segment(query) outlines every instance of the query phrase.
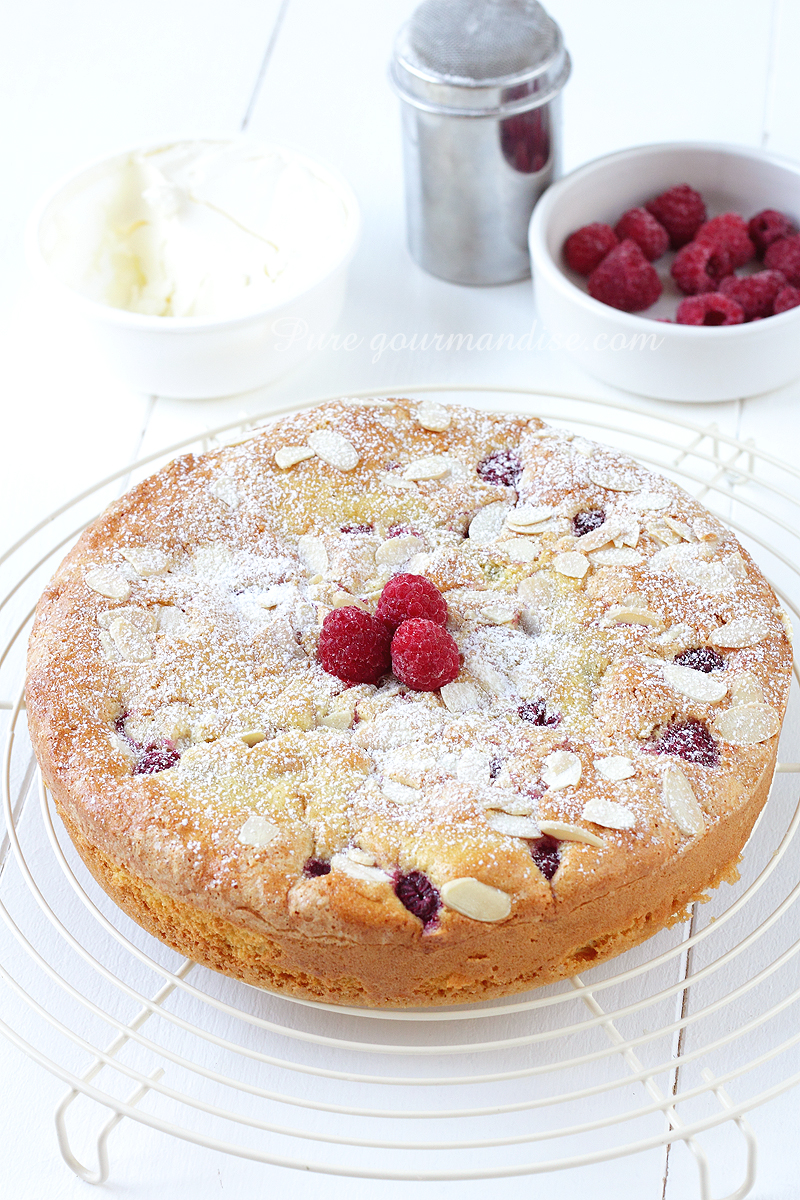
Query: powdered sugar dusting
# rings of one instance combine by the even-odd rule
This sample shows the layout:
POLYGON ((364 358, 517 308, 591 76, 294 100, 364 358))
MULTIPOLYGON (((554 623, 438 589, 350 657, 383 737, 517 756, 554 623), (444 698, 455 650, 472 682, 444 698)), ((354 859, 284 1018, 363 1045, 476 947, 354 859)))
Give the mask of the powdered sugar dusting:
MULTIPOLYGON (((272 853, 271 843, 297 847, 286 860, 287 877, 300 878, 306 861, 333 863, 333 871, 306 874, 308 888, 343 877, 368 885, 420 870, 441 893, 446 906, 479 920, 502 920, 506 903, 483 887, 512 897, 542 885, 527 842, 542 829, 565 841, 558 880, 597 869, 630 846, 660 845, 700 826, 687 787, 709 825, 723 812, 727 781, 758 775, 766 739, 786 701, 785 633, 776 600, 727 531, 681 490, 615 452, 512 417, 448 407, 443 415, 400 400, 378 406, 333 405, 284 419, 277 429, 203 459, 179 460, 144 499, 131 501, 111 544, 91 547, 77 585, 91 598, 89 625, 73 614, 67 631, 85 655, 87 680, 103 679, 110 700, 107 724, 142 746, 169 741, 181 758, 137 787, 161 787, 186 825, 206 830, 203 889, 238 887, 240 854, 272 853), (383 585, 410 562, 442 591, 448 604, 448 627, 461 653, 461 674, 438 693, 415 693, 391 677, 352 688, 322 670, 316 648, 324 613, 349 602, 374 614, 383 585), (664 786, 663 759, 645 752, 664 726, 694 720, 727 733, 718 768, 684 763, 664 786), (723 647, 727 670, 714 677, 671 663, 680 650, 705 644, 723 647), (765 698, 740 717, 727 717, 736 672, 752 675, 765 698), (603 510, 606 523, 580 539, 570 532, 575 514, 603 510), (539 705, 553 720, 540 724, 519 716, 522 705, 539 705), (488 460, 514 464, 514 471, 477 471, 488 460), (608 824, 603 839, 584 827, 608 824)), ((170 853, 188 863, 191 839, 173 830, 170 853)), ((131 766, 120 743, 113 756, 126 778, 131 766)))

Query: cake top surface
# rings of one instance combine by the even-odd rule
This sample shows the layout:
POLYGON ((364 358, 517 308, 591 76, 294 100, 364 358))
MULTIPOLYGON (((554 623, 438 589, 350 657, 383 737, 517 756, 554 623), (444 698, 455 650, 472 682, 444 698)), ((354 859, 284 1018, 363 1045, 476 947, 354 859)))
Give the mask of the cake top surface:
POLYGON ((387 928, 438 938, 466 921, 502 921, 513 911, 558 912, 639 877, 701 836, 757 784, 772 753, 788 693, 791 653, 785 619, 770 587, 730 531, 685 492, 616 451, 544 425, 540 419, 404 400, 334 403, 287 417, 236 446, 177 460, 117 502, 88 529, 43 596, 31 642, 28 707, 37 749, 80 805, 76 818, 99 845, 169 891, 201 897, 207 906, 321 928, 336 921, 382 937, 387 928), (354 687, 322 669, 317 648, 324 615, 346 605, 374 613, 384 585, 400 572, 425 576, 442 592, 461 664, 457 679, 436 691, 418 692, 391 675, 354 687))

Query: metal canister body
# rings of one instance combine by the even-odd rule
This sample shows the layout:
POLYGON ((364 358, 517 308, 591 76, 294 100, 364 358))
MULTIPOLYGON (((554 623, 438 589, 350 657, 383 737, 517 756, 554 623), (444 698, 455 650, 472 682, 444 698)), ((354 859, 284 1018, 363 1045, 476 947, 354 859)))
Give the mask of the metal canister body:
MULTIPOLYGON (((507 283, 530 275, 527 241, 528 222, 537 199, 559 173, 561 140, 560 93, 571 68, 558 28, 538 5, 527 4, 548 21, 545 52, 537 61, 535 45, 530 52, 534 61, 523 70, 486 80, 440 73, 422 61, 414 43, 414 19, 399 33, 392 68, 392 80, 402 100, 406 204, 409 248, 414 259, 428 272, 452 282, 481 285, 507 283)), ((427 0, 418 13, 439 2, 427 0)))

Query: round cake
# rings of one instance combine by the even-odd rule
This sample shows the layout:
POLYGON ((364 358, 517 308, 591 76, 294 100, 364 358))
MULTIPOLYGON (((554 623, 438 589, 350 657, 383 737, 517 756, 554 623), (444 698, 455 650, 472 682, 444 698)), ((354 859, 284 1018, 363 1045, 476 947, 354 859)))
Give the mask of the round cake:
POLYGON ((619 453, 530 418, 406 400, 332 403, 282 419, 239 444, 178 459, 124 496, 87 529, 40 599, 30 643, 26 709, 36 754, 63 823, 89 870, 125 913, 191 959, 257 986, 330 1003, 376 1006, 426 1006, 483 1000, 545 984, 618 954, 686 915, 687 904, 735 873, 738 858, 769 792, 793 660, 786 619, 770 586, 731 532, 681 489, 619 453))

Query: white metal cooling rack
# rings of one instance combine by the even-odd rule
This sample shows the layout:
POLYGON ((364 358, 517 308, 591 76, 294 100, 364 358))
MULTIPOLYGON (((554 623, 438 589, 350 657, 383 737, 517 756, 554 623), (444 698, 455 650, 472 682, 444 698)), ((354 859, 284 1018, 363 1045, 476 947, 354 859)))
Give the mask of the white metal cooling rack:
MULTIPOLYGON (((756 1142, 743 1115, 800 1081, 800 941, 795 937, 800 886, 800 802, 790 794, 800 755, 791 745, 797 702, 795 686, 771 800, 745 852, 740 883, 720 890, 686 922, 586 975, 500 1003, 431 1011, 372 1011, 293 1001, 223 979, 167 950, 126 919, 93 884, 55 819, 30 751, 21 692, 23 645, 36 599, 66 546, 113 494, 177 452, 238 440, 277 415, 275 411, 254 420, 229 424, 142 459, 60 507, 0 557, 0 610, 8 627, 0 645, 0 707, 8 712, 1 788, 5 825, 0 851, 0 975, 5 992, 0 1032, 69 1086, 55 1117, 59 1148, 69 1167, 86 1182, 101 1183, 109 1176, 108 1137, 123 1117, 197 1144, 276 1166, 385 1181, 467 1181, 540 1174, 596 1163, 683 1141, 696 1156, 701 1200, 712 1200, 710 1166, 699 1136, 723 1124, 738 1132, 743 1181, 725 1200, 742 1200, 755 1180, 756 1142), (110 1115, 94 1137, 96 1165, 85 1167, 74 1152, 67 1122, 80 1096, 110 1115)), ((509 388, 413 387, 394 394, 443 392, 490 406, 513 405, 614 443, 676 479, 734 527, 770 576, 789 611, 800 618, 800 470, 710 427, 649 415, 622 404, 509 388)), ((94 1110, 74 1124, 84 1142, 94 1110)))

